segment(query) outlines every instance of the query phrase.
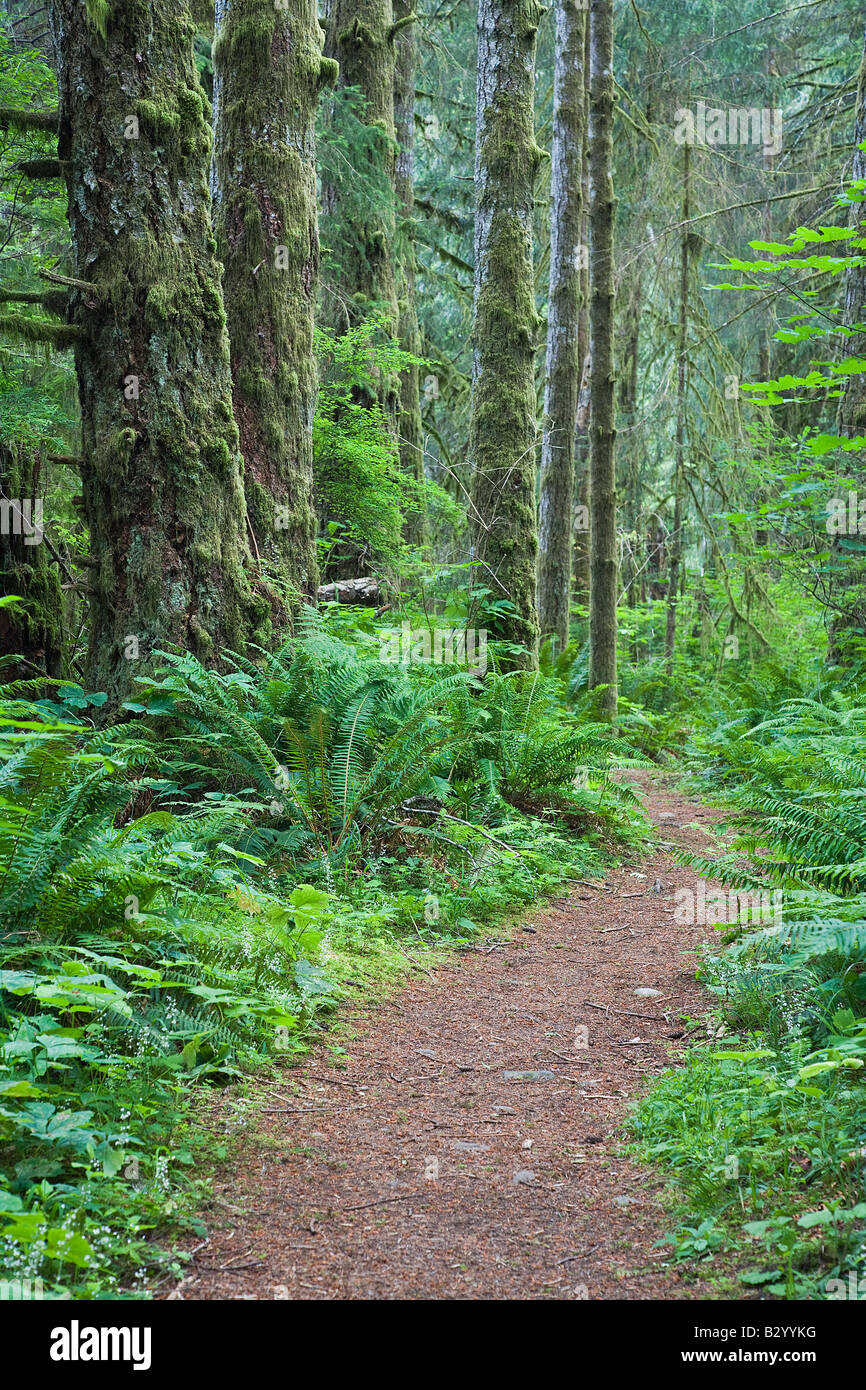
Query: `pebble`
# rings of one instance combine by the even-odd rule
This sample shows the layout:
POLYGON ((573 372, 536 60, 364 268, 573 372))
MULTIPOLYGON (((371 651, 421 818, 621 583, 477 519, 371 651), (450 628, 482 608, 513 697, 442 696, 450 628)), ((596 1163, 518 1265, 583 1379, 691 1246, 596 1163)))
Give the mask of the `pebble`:
POLYGON ((639 997, 646 998, 661 997, 662 991, 649 987, 641 987, 636 989, 632 992, 639 997))
POLYGON ((490 1146, 481 1142, 457 1140, 451 1145, 455 1150, 467 1152, 477 1152, 475 1151, 485 1152, 489 1151, 490 1146))
POLYGON ((520 1170, 514 1174, 512 1181, 512 1185, 528 1185, 534 1183, 536 1176, 532 1170, 520 1170))

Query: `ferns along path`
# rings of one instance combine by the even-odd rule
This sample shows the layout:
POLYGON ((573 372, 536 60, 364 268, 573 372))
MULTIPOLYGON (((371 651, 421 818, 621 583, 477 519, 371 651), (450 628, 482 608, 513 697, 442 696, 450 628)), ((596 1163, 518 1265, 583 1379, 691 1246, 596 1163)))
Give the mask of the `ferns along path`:
MULTIPOLYGON (((695 1297, 695 1283, 670 1263, 660 1241, 670 1223, 663 1176, 627 1156, 620 1123, 627 1107, 680 1053, 688 1030, 702 1032, 708 997, 695 980, 695 959, 709 929, 675 924, 673 883, 696 884, 659 847, 650 856, 635 853, 601 879, 575 884, 541 910, 430 970, 418 963, 410 981, 385 1002, 353 1008, 338 1034, 347 1054, 337 1059, 326 1046, 281 1080, 254 1088, 231 1166, 218 1174, 205 1212, 208 1232, 179 1281, 161 1294, 172 1299, 533 1298, 650 1299, 695 1297)), ((701 851, 715 815, 669 789, 663 777, 641 775, 648 813, 661 838, 701 851)), ((208 1107, 213 1133, 238 1133, 232 1105, 208 1107)))
MULTIPOLYGON (((791 1306, 866 1299, 866 57, 862 0, 579 0, 0 0, 0 1307, 147 1305, 155 1320, 173 1315, 191 1352, 225 1342, 185 1334, 222 1300, 535 1299, 662 1305, 667 1328, 685 1327, 688 1302, 791 1306)), ((255 1346, 238 1304, 232 1342, 255 1346)))

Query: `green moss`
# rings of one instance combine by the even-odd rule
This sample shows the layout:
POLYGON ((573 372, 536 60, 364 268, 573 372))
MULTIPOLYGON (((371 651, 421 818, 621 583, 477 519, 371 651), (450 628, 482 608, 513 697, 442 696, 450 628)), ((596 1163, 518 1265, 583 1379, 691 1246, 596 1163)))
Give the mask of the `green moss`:
POLYGON ((338 61, 325 57, 320 57, 316 82, 318 92, 334 86, 338 79, 340 70, 338 61))
POLYGON ((216 137, 214 166, 220 190, 216 228, 231 339, 234 401, 241 428, 246 503, 264 578, 276 591, 312 593, 316 582, 312 500, 311 417, 316 385, 312 346, 312 312, 318 260, 314 168, 301 152, 311 148, 320 62, 318 27, 313 0, 299 0, 290 18, 267 0, 241 0, 231 6, 214 49, 215 69, 221 83, 221 121, 216 137), (282 110, 289 127, 287 139, 273 121, 273 111, 282 110), (277 526, 277 507, 290 524, 277 526), (308 518, 308 525, 295 524, 295 517, 308 518))
POLYGON ((139 120, 141 128, 155 141, 169 142, 179 130, 181 121, 179 112, 166 110, 153 101, 139 98, 134 108, 139 120))

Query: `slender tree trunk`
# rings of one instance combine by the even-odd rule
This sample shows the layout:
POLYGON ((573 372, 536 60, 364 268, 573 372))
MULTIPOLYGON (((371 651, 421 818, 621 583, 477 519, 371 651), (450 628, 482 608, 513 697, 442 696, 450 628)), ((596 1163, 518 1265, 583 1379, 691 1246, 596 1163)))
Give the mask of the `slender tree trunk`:
POLYGON ((525 649, 517 664, 537 664, 535 451, 536 425, 534 354, 537 325, 532 272, 533 191, 540 153, 534 141, 533 118, 534 59, 540 9, 536 0, 479 0, 475 181, 475 251, 473 391, 469 449, 472 466, 473 555, 478 583, 492 592, 494 601, 508 599, 512 610, 490 630, 525 649))
MULTIPOLYGON (((395 0, 394 9, 395 23, 401 24, 395 39, 395 76, 394 99, 395 127, 398 149, 395 170, 396 211, 400 221, 398 277, 398 336, 401 348, 417 357, 421 355, 421 340, 416 307, 414 227, 414 126, 416 49, 416 28, 411 0, 395 0)), ((406 474, 420 482, 423 478, 423 449, 419 367, 414 364, 401 373, 398 427, 401 466, 406 474)), ((423 528, 421 517, 411 517, 408 531, 413 538, 419 539, 423 528)))
MULTIPOLYGON (((367 213, 356 220, 350 235, 342 238, 342 263, 327 316, 340 332, 352 327, 374 312, 382 316, 388 332, 397 335, 399 316, 395 262, 396 223, 394 191, 396 170, 396 136, 394 102, 396 39, 403 29, 396 27, 392 0, 331 0, 325 52, 339 63, 338 88, 359 88, 365 103, 360 119, 371 131, 369 171, 382 196, 370 200, 367 213)), ((400 394, 399 376, 385 372, 379 385, 378 397, 396 433, 400 394)), ((340 217, 340 189, 331 187, 323 191, 331 215, 340 217)))
POLYGON ((557 0, 551 187, 551 241, 544 422, 539 507, 538 615, 541 635, 555 635, 561 652, 568 643, 571 569, 571 540, 578 399, 582 366, 579 349, 580 283, 583 256, 582 175, 585 118, 584 101, 584 57, 585 13, 570 0, 557 0))
MULTIPOLYGON (((588 245, 589 238, 588 217, 589 199, 588 121, 584 120, 581 169, 582 203, 580 294, 580 306, 578 322, 578 354, 581 373, 578 398, 575 447, 576 502, 573 555, 573 593, 575 601, 584 605, 588 604, 590 585, 589 518, 590 496, 589 442, 590 388, 590 370, 591 366, 589 310, 590 299, 588 245)), ((583 99, 584 111, 588 114, 589 92, 589 54, 590 24, 586 16, 584 22, 583 99)))
POLYGON ((617 705, 617 533, 615 454, 614 303, 613 229, 615 205, 612 176, 613 58, 613 0, 591 0, 590 35, 589 171, 590 179, 591 393, 590 452, 591 488, 590 688, 605 686, 600 708, 610 718, 615 717, 617 705))
POLYGON ((214 153, 212 179, 215 236, 223 270, 223 287, 230 338, 234 409, 245 467, 244 482, 250 538, 265 575, 283 598, 314 597, 317 585, 315 513, 313 503, 312 422, 317 385, 313 343, 314 311, 319 258, 314 140, 316 106, 321 85, 336 76, 333 63, 319 55, 323 36, 317 22, 315 0, 290 0, 280 9, 270 0, 217 0, 214 53, 214 153))
POLYGON ((44 532, 49 520, 45 513, 39 452, 22 444, 0 442, 0 508, 3 517, 0 526, 0 598, 16 595, 22 602, 0 607, 0 658, 17 657, 21 659, 0 665, 0 682, 31 678, 41 671, 52 676, 61 675, 63 610, 61 586, 56 563, 48 548, 44 532))
POLYGON ((199 84, 193 54, 194 29, 185 0, 128 0, 111 8, 103 34, 98 31, 80 0, 53 0, 52 23, 59 64, 60 115, 59 154, 66 165, 75 278, 92 286, 71 292, 71 320, 79 328, 76 362, 82 418, 83 496, 94 561, 88 682, 122 699, 154 650, 174 643, 209 661, 244 644, 253 614, 244 570, 248 563, 240 454, 233 414, 225 316, 211 223, 207 180, 210 145, 210 111, 199 84))
POLYGON ((676 634, 676 618, 683 552, 682 537, 684 501, 685 431, 687 376, 689 242, 688 222, 690 213, 690 146, 686 143, 683 147, 682 238, 681 236, 679 322, 677 340, 677 381, 675 441, 674 506, 673 532, 671 537, 666 619, 665 656, 668 675, 672 675, 676 634))
MULTIPOLYGON (((834 537, 832 562, 834 596, 842 605, 844 611, 834 613, 830 627, 827 660, 834 664, 846 664, 853 658, 852 637, 862 643, 866 622, 866 566, 858 552, 842 549, 834 537)), ((847 378, 839 403, 837 425, 839 434, 852 438, 866 434, 866 374, 855 374, 847 378)), ((866 180, 866 153, 858 147, 866 141, 866 38, 860 67, 855 113, 851 179, 866 180)), ((866 265, 848 267, 846 274, 844 324, 849 326, 866 322, 866 265)), ((846 469, 851 469, 861 486, 866 486, 866 450, 846 455, 846 469)), ((866 357, 866 333, 858 332, 844 340, 845 356, 866 357)), ((851 222, 862 235, 866 234, 865 198, 852 205, 851 222)))

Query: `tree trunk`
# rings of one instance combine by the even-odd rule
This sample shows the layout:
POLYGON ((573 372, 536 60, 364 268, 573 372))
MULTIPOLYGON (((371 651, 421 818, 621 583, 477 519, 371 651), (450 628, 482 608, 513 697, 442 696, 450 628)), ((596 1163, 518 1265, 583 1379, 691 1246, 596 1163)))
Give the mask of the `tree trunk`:
POLYGON ((568 0, 556 0, 556 32, 551 187, 550 268, 544 421, 539 506, 538 612, 541 635, 554 634, 562 651, 567 644, 569 632, 572 515, 578 400, 582 365, 579 353, 579 319, 581 303, 581 266, 583 258, 582 175, 585 118, 584 103, 584 12, 568 0))
POLYGON ((129 0, 113 7, 102 34, 80 0, 53 0, 52 22, 59 67, 60 112, 59 153, 66 166, 75 277, 94 287, 71 289, 71 320, 79 328, 76 361, 82 419, 83 495, 94 561, 88 679, 91 686, 122 700, 156 648, 176 643, 210 662, 225 648, 242 648, 253 617, 261 617, 267 605, 259 604, 254 615, 244 571, 248 563, 241 464, 233 415, 225 317, 211 224, 207 180, 210 140, 209 108, 198 81, 193 54, 194 29, 186 4, 171 0, 129 0))
MULTIPOLYGON (((398 148, 395 170, 396 211, 401 223, 398 244, 401 249, 398 266, 398 337, 401 348, 416 357, 420 356, 421 342, 416 308, 414 230, 414 124, 416 45, 416 29, 411 0, 395 0, 394 9, 395 22, 402 24, 396 35, 394 105, 396 137, 398 148)), ((406 474, 420 482, 423 478, 423 450, 419 366, 405 368, 400 377, 400 408, 398 427, 401 466, 406 474)), ((418 540, 423 530, 422 517, 409 517, 409 535, 418 540)))
POLYGON ((612 180, 613 54, 613 23, 612 0, 592 0, 590 12, 590 100, 589 104, 590 252, 591 415, 590 426, 591 515, 590 566, 590 688, 606 686, 600 701, 603 714, 615 718, 617 702, 617 530, 615 457, 614 302, 613 230, 615 203, 612 180))
MULTIPOLYGON (((862 644, 866 630, 866 565, 860 552, 840 547, 838 538, 834 538, 832 549, 832 586, 842 610, 834 613, 830 626, 827 660, 834 664, 848 664, 856 654, 852 649, 852 638, 862 644)), ((866 373, 847 376, 838 409, 837 428, 839 434, 851 438, 866 434, 866 373)), ((860 67, 855 113, 851 180, 866 180, 866 153, 858 147, 866 141, 866 38, 860 67)), ((848 326, 866 321, 866 265, 849 266, 846 273, 844 324, 848 326)), ((846 456, 847 463, 861 487, 866 486, 866 452, 859 450, 846 456)), ((866 333, 858 332, 844 340, 845 356, 866 357, 866 333)), ((861 199, 852 206, 851 223, 862 235, 866 234, 866 220, 862 214, 866 199, 861 199)))
MULTIPOLYGON (((358 218, 349 235, 342 239, 342 261, 329 316, 338 331, 345 331, 375 312, 382 316, 388 333, 397 335, 399 314, 394 253, 396 226, 394 191, 396 163, 396 136, 394 106, 396 38, 402 29, 395 30, 392 0, 331 0, 325 52, 339 63, 338 88, 359 88, 365 103, 360 119, 370 132, 370 141, 359 176, 368 176, 380 194, 370 198, 366 215, 358 218)), ((384 373, 377 395, 396 433, 401 383, 395 373, 384 373)), ((340 188, 330 187, 322 194, 333 216, 340 216, 340 188)))
POLYGON ((472 502, 473 554, 478 584, 492 591, 492 601, 509 600, 512 609, 490 626, 492 633, 524 649, 515 664, 537 665, 535 450, 536 440, 534 352, 537 327, 532 270, 533 191, 539 156, 533 129, 534 60, 540 8, 535 0, 479 0, 475 183, 475 260, 473 348, 473 387, 469 451, 472 464, 472 502))
POLYGON ((686 390, 687 386, 688 311, 689 240, 688 224, 690 212, 690 145, 684 144, 683 152, 682 234, 681 238, 679 322, 677 340, 677 381, 675 441, 674 506, 673 531, 671 537, 666 619, 665 655, 667 674, 672 676, 676 633, 676 619, 683 549, 682 540, 684 489, 686 390))
POLYGON ((30 679, 41 671, 53 677, 61 675, 63 606, 59 574, 43 535, 46 522, 40 477, 40 457, 37 451, 20 444, 0 443, 0 508, 3 514, 0 529, 0 598, 17 595, 23 602, 0 607, 0 658, 18 657, 22 660, 2 663, 0 681, 30 679))
POLYGON ((314 597, 317 585, 315 513, 313 503, 312 422, 317 385, 313 343, 314 313, 319 255, 314 141, 316 108, 320 86, 335 75, 333 64, 319 55, 323 36, 317 22, 315 0, 293 0, 278 9, 271 0, 217 0, 214 60, 214 152, 212 182, 215 235, 223 272, 223 287, 231 348, 234 411, 245 468, 244 485, 251 538, 265 575, 283 598, 314 597))
MULTIPOLYGON (((581 373, 578 400, 575 447, 576 500, 573 554, 573 594, 575 602, 584 606, 588 605, 590 586, 589 516, 590 498, 589 444, 590 384, 590 358, 588 226, 589 184, 588 153, 588 122, 585 118, 582 145, 581 179, 582 191, 582 210, 580 290, 580 306, 578 322, 578 353, 581 373)), ((590 25, 586 17, 584 21, 583 100, 584 112, 588 112, 589 90, 589 51, 590 25)))

